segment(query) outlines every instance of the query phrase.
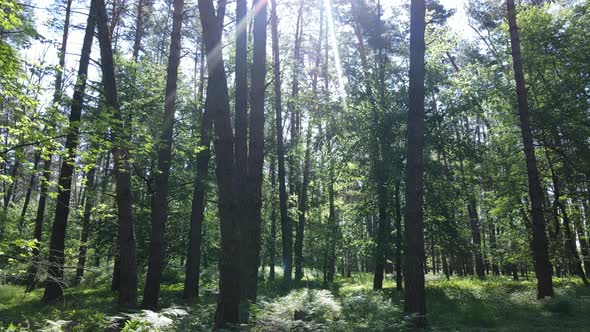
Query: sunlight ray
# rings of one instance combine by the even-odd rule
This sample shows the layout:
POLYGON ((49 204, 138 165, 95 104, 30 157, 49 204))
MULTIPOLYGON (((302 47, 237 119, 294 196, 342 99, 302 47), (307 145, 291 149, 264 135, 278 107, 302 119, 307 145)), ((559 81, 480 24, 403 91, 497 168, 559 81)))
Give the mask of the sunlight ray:
POLYGON ((327 20, 329 33, 329 37, 335 63, 337 78, 338 91, 339 95, 342 99, 343 106, 346 110, 347 106, 347 100, 346 89, 340 54, 338 41, 337 39, 331 4, 331 0, 324 0, 324 5, 326 10, 327 16, 327 20))

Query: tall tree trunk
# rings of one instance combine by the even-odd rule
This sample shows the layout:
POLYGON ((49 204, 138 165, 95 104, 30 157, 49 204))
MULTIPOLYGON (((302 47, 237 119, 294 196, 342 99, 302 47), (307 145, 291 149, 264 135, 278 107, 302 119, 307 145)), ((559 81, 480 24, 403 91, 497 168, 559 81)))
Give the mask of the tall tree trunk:
MULTIPOLYGON (((48 192, 51 174, 52 154, 44 158, 42 173, 42 177, 40 181, 41 186, 35 221, 34 237, 39 244, 42 239, 43 224, 48 192)), ((73 0, 67 0, 65 12, 64 27, 62 36, 62 40, 58 57, 58 67, 55 73, 54 91, 52 105, 61 104, 62 94, 63 69, 65 64, 65 59, 69 30, 71 11, 71 7, 73 0)), ((28 270, 27 291, 34 290, 38 270, 38 266, 40 258, 38 249, 36 246, 33 250, 33 256, 32 263, 28 270)))
POLYGON ((163 252, 165 225, 168 215, 168 204, 169 178, 172 159, 172 143, 175 118, 178 71, 180 61, 181 41, 181 30, 184 6, 184 0, 174 0, 173 25, 171 35, 170 53, 168 62, 164 112, 163 117, 163 124, 158 153, 158 171, 155 176, 156 189, 154 195, 154 203, 152 211, 152 224, 149 261, 142 307, 146 309, 157 310, 159 306, 160 283, 163 267, 163 252))
MULTIPOLYGON (((330 240, 328 243, 327 260, 327 270, 326 283, 333 283, 335 275, 336 245, 337 238, 336 235, 338 230, 337 225, 335 205, 335 192, 334 188, 335 182, 335 161, 332 155, 330 156, 329 167, 328 199, 329 201, 328 232, 330 240)), ((331 143, 332 139, 329 134, 329 139, 328 150, 332 151, 331 143)))
MULTIPOLYGON (((221 48, 217 47, 221 42, 222 37, 223 13, 215 14, 215 9, 211 0, 199 0, 198 3, 201 23, 203 28, 203 37, 207 54, 208 73, 209 81, 207 88, 206 108, 210 109, 214 125, 215 138, 214 143, 216 154, 216 174, 219 194, 218 207, 221 223, 221 255, 219 265, 220 274, 219 281, 219 294, 215 317, 214 328, 218 329, 225 327, 229 324, 237 324, 239 320, 240 286, 240 265, 238 225, 236 199, 236 178, 234 151, 234 140, 231 123, 229 97, 227 82, 221 48)), ((225 6, 224 1, 221 5, 225 6)))
POLYGON ((210 155, 212 122, 210 114, 205 110, 202 120, 200 150, 196 159, 196 175, 193 195, 191 207, 191 219, 186 267, 186 276, 184 284, 183 298, 190 299, 198 297, 199 290, 200 261, 202 241, 202 232, 204 217, 205 199, 207 187, 207 181, 210 155))
POLYGON ((529 194, 532 208, 532 228, 533 234, 532 245, 534 257, 535 272, 538 281, 537 288, 537 296, 540 300, 545 297, 554 295, 552 280, 552 268, 549 260, 547 239, 545 231, 545 224, 543 204, 543 193, 534 147, 532 132, 530 123, 528 99, 523 68, 519 34, 516 15, 516 11, 514 0, 506 0, 507 12, 512 52, 512 56, 518 101, 519 115, 522 133, 528 179, 529 194))
POLYGON ((424 98, 425 90, 424 86, 425 72, 425 0, 411 0, 410 39, 409 103, 407 150, 406 182, 405 262, 404 267, 405 294, 404 310, 406 314, 417 315, 414 324, 419 327, 426 325, 426 304, 424 278, 424 260, 425 254, 424 249, 423 212, 423 181, 424 157, 423 153, 425 125, 424 116, 424 98))
MULTIPOLYGON (((288 174, 289 192, 291 197, 297 198, 289 201, 290 208, 298 209, 301 202, 301 196, 300 161, 298 154, 298 150, 300 143, 300 111, 297 100, 299 95, 299 78, 300 56, 300 49, 302 30, 302 25, 303 1, 299 5, 296 23, 296 29, 294 37, 293 70, 291 89, 291 94, 287 101, 287 113, 290 117, 290 142, 288 145, 288 161, 289 170, 288 174)), ((292 220, 295 226, 295 240, 294 249, 295 279, 298 280, 298 261, 300 258, 297 253, 299 242, 303 240, 299 238, 303 233, 300 234, 300 229, 298 221, 300 212, 299 210, 297 220, 292 220)))
POLYGON ((79 65, 78 74, 71 106, 65 146, 66 152, 66 156, 62 162, 58 183, 58 192, 56 210, 51 235, 49 260, 48 277, 42 301, 47 303, 55 301, 63 297, 63 274, 66 227, 69 215, 69 208, 71 193, 72 178, 74 167, 76 154, 79 138, 79 130, 83 101, 86 85, 86 80, 88 69, 93 38, 94 37, 96 8, 91 6, 87 22, 79 65))
MULTIPOLYGON (((206 193, 208 188, 207 183, 209 167, 209 161, 211 154, 211 140, 212 124, 211 115, 206 108, 201 116, 200 143, 200 150, 197 155, 196 160, 196 171, 192 201, 191 206, 191 211, 189 237, 189 242, 186 265, 186 272, 183 295, 184 299, 192 299, 199 296, 199 284, 201 255, 203 234, 204 211, 206 204, 206 193)), ((200 111, 202 107, 204 80, 205 80, 204 45, 205 44, 201 43, 199 78, 197 89, 197 99, 200 111)))
POLYGON ((280 63, 280 59, 278 35, 278 26, 276 8, 276 0, 271 0, 271 19, 272 47, 274 63, 274 81, 275 103, 275 122, 277 138, 278 179, 279 183, 279 201, 282 243, 282 263, 284 275, 283 283, 286 288, 290 287, 292 275, 292 226, 288 216, 287 205, 287 196, 285 180, 285 168, 283 138, 282 115, 281 90, 280 63))
POLYGON ((250 229, 253 223, 249 198, 250 194, 248 179, 248 111, 248 54, 247 15, 248 9, 246 0, 236 0, 236 38, 235 61, 235 140, 235 154, 237 189, 236 199, 238 206, 243 208, 245 213, 241 213, 239 222, 240 232, 240 243, 242 247, 240 251, 240 261, 242 278, 240 288, 240 296, 241 306, 240 310, 242 322, 247 322, 249 317, 249 304, 248 299, 251 286, 251 260, 249 246, 253 244, 250 240, 250 229))
MULTIPOLYGON (((248 194, 248 149, 247 144, 248 132, 248 38, 246 28, 248 19, 247 16, 247 0, 236 0, 236 38, 235 61, 235 129, 235 155, 237 183, 239 193, 237 197, 239 205, 244 207, 248 204, 247 200, 248 194)), ((247 222, 246 217, 240 222, 240 226, 247 222)), ((242 260, 247 259, 246 254, 242 251, 243 256, 242 260)), ((243 241, 245 234, 241 234, 243 241)), ((246 290, 242 286, 242 291, 246 290)))
POLYGON ((104 0, 92 0, 92 4, 97 7, 97 18, 98 36, 100 45, 102 69, 102 79, 106 104, 112 109, 114 117, 111 127, 111 137, 114 143, 112 151, 114 163, 116 189, 115 198, 117 203, 118 225, 119 255, 119 275, 120 281, 118 302, 120 307, 134 308, 137 303, 137 271, 135 237, 132 204, 131 170, 130 163, 131 156, 126 145, 131 141, 129 128, 125 128, 119 104, 110 36, 107 24, 107 18, 104 0))
POLYGON ((478 278, 485 278, 485 272, 483 258, 481 250, 481 228, 477 208, 475 196, 471 195, 468 205, 468 211, 470 222, 473 244, 475 260, 475 268, 478 278))
MULTIPOLYGON (((86 261, 87 249, 87 243, 89 234, 90 220, 92 211, 95 201, 96 196, 95 193, 95 181, 96 167, 92 167, 86 174, 86 186, 84 202, 84 210, 82 220, 81 238, 78 256, 78 260, 74 282, 74 284, 79 284, 84 274, 86 261)), ((100 165, 99 161, 98 165, 100 165)))
POLYGON ((563 223, 564 235, 565 238, 563 243, 566 262, 566 266, 569 268, 570 272, 575 274, 581 278, 585 284, 589 284, 582 267, 582 262, 580 259, 577 248, 575 235, 572 231, 572 227, 566 207, 565 203, 562 201, 561 192, 563 185, 555 170, 553 162, 550 158, 547 148, 545 148, 546 155, 551 173, 553 185, 554 205, 553 211, 555 219, 559 219, 559 212, 560 210, 563 223))
MULTIPOLYGON (((306 220, 306 215, 308 204, 308 190, 311 164, 311 145, 314 114, 309 114, 309 121, 306 134, 306 145, 304 161, 303 180, 299 197, 298 216, 298 222, 296 230, 295 251, 295 279, 299 282, 303 277, 303 254, 304 232, 306 220)), ((319 74, 321 59, 322 38, 324 33, 323 20, 323 6, 320 10, 320 28, 316 53, 315 65, 312 80, 312 95, 318 100, 317 82, 319 74)), ((296 50, 296 61, 299 61, 299 50, 296 50)), ((301 7, 299 17, 302 17, 301 7)), ((315 106, 319 109, 319 104, 315 106)), ((293 90, 295 90, 295 81, 293 90)), ((298 90, 298 81, 297 88, 298 90)))
POLYGON ((248 217, 240 230, 242 234, 242 250, 245 254, 245 268, 241 288, 246 299, 252 303, 256 301, 259 262, 260 258, 260 239, 261 233, 262 185, 264 150, 264 132, 265 116, 264 112, 266 79, 266 36, 267 0, 254 0, 253 45, 253 62, 251 74, 252 89, 250 98, 251 102, 251 112, 249 126, 248 164, 248 209, 246 213, 248 217))
POLYGON ((143 34, 143 26, 144 4, 144 0, 138 0, 137 5, 136 20, 135 27, 134 42, 132 51, 132 55, 134 62, 137 62, 139 54, 141 47, 141 42, 143 34))

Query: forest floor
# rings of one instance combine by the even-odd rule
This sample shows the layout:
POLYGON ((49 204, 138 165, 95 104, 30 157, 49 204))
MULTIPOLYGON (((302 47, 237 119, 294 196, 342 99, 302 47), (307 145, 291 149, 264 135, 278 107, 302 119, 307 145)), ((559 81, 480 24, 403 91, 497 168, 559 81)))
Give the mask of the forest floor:
MULTIPOLYGON (((438 276, 427 275, 427 303, 429 330, 442 331, 588 331, 590 324, 590 289, 574 279, 555 279, 556 298, 537 301, 534 280, 513 281, 509 278, 489 278, 484 281, 468 278, 453 277, 448 281, 438 276)), ((182 282, 173 274, 166 275, 167 282, 162 285, 162 311, 158 313, 146 311, 123 313, 116 311, 116 295, 109 290, 108 278, 102 273, 100 277, 87 279, 80 287, 67 289, 65 301, 55 306, 45 306, 40 303, 43 289, 26 294, 21 286, 0 285, 0 331, 42 330, 47 331, 161 331, 195 331, 210 330, 216 299, 215 275, 206 276, 199 301, 190 304, 182 300, 182 282)), ((350 278, 339 278, 330 289, 322 289, 319 278, 308 279, 297 289, 287 292, 280 288, 280 281, 261 281, 259 285, 259 301, 252 309, 257 318, 250 330, 265 331, 397 331, 407 330, 407 322, 402 318, 403 294, 396 291, 394 280, 387 278, 383 292, 372 291, 372 276, 368 274, 357 274, 350 278)))

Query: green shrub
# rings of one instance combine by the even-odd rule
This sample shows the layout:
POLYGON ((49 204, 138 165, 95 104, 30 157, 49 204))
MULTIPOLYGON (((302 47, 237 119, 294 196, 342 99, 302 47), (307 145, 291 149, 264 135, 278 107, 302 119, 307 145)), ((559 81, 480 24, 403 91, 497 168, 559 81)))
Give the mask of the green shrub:
POLYGON ((544 304, 544 308, 548 311, 561 314, 573 315, 575 311, 576 307, 576 300, 568 296, 561 295, 547 300, 544 304))

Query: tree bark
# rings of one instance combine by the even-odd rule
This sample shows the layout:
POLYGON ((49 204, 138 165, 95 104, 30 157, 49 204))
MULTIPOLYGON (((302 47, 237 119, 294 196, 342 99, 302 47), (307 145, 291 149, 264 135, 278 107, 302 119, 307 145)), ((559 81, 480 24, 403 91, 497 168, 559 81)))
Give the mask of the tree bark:
POLYGON ((547 239, 545 231, 545 224, 543 202, 543 191, 536 159, 533 140, 532 131, 530 123, 528 99, 521 54, 519 33, 518 28, 514 0, 506 0, 507 12, 512 52, 513 67, 514 71, 518 101, 518 108, 524 147, 528 180, 529 193, 532 209, 532 226, 533 236, 532 245, 534 257, 535 272, 538 281, 537 288, 537 297, 541 299, 548 296, 552 297, 554 294, 552 280, 552 268, 549 260, 547 239))
POLYGON ((136 19, 135 28, 134 42, 132 51, 132 55, 134 62, 138 63, 137 62, 141 45, 141 41, 143 34, 143 26, 144 4, 144 0, 138 0, 137 5, 136 19))
MULTIPOLYGON (((306 134, 306 141, 303 176, 303 181, 299 195, 298 218, 298 222, 296 230, 295 251, 295 279, 298 283, 303 277, 303 252, 304 234, 306 219, 306 215, 308 204, 308 191, 311 163, 311 147, 313 119, 314 115, 310 113, 309 117, 309 121, 306 134)), ((323 20, 323 7, 320 11, 320 27, 318 39, 318 44, 316 50, 316 57, 312 80, 312 94, 317 101, 318 99, 317 82, 319 74, 321 59, 322 38, 324 33, 323 20)), ((297 48, 295 61, 299 61, 299 50, 297 48)), ((298 83, 293 82, 293 90, 298 89, 298 83)), ((302 17, 302 9, 300 8, 299 16, 302 17)))
MULTIPOLYGON (((275 278, 275 272, 276 250, 275 246, 276 232, 276 206, 275 202, 276 192, 276 158, 271 157, 270 165, 269 167, 271 187, 271 213, 270 217, 271 221, 271 226, 269 244, 269 280, 274 282, 275 278)), ((273 130, 272 136, 276 139, 276 135, 273 130)))
MULTIPOLYGON (((90 219, 96 196, 95 193, 95 181, 96 167, 93 167, 87 171, 86 178, 86 186, 84 202, 84 210, 82 220, 81 242, 79 249, 78 260, 74 282, 74 284, 79 284, 84 274, 86 261, 87 249, 87 244, 89 233, 90 219)), ((98 165, 100 165, 99 161, 98 165)))
POLYGON ((215 329, 223 328, 231 324, 237 324, 239 320, 240 286, 240 271, 239 238, 236 199, 236 178, 234 151, 234 139, 231 124, 229 97, 227 82, 221 48, 217 47, 221 42, 223 14, 216 15, 212 0, 199 0, 198 4, 207 58, 209 82, 207 88, 207 97, 205 107, 210 109, 214 126, 214 143, 216 154, 216 173, 219 194, 218 207, 221 223, 221 256, 219 264, 220 275, 219 280, 219 293, 214 325, 215 329))
POLYGON ((287 205, 287 196, 285 180, 285 168, 283 138, 282 115, 281 88, 280 63, 280 59, 278 35, 278 26, 275 0, 271 0, 271 19, 272 47, 274 63, 274 81, 275 103, 275 122, 277 138, 278 182, 279 180, 279 202, 282 244, 282 263, 284 275, 283 283, 286 288, 290 287, 292 275, 292 227, 288 216, 287 205))
POLYGON ((425 0, 411 0, 410 35, 410 62, 409 85, 409 103, 406 176, 406 197, 405 252, 404 277, 405 294, 404 310, 406 314, 417 315, 414 322, 417 327, 426 326, 426 304, 424 278, 424 258, 423 203, 424 135, 425 129, 424 98, 425 90, 424 86, 425 72, 425 0))
POLYGON ((152 225, 149 260, 142 307, 151 310, 157 310, 159 306, 160 283, 163 267, 164 234, 168 213, 169 178, 172 159, 172 143, 175 118, 178 72, 178 67, 180 63, 181 39, 181 30, 184 6, 184 0, 174 0, 173 25, 171 35, 170 53, 168 62, 165 99, 163 119, 163 126, 161 134, 158 155, 158 170, 155 176, 156 189, 154 193, 154 202, 152 212, 152 225))
POLYGON ((266 79, 266 38, 267 0, 254 0, 253 45, 253 62, 251 74, 252 85, 250 98, 251 102, 251 110, 249 128, 248 163, 248 209, 247 213, 248 217, 240 230, 242 237, 242 250, 245 254, 245 269, 243 277, 242 293, 250 303, 255 303, 257 290, 258 272, 260 257, 260 239, 261 235, 262 183, 264 152, 264 132, 265 116, 264 112, 266 79))
POLYGON ((127 308, 135 308, 137 303, 137 271, 135 238, 132 205, 131 171, 130 162, 131 156, 128 150, 127 145, 131 140, 128 128, 124 128, 124 123, 119 104, 115 75, 111 43, 104 0, 92 0, 92 5, 97 6, 97 23, 102 65, 102 79, 106 104, 113 110, 114 118, 111 127, 111 137, 114 144, 112 151, 114 163, 116 189, 115 198, 117 203, 118 225, 119 255, 119 275, 120 281, 118 302, 120 307, 127 308))
MULTIPOLYGON (((209 162, 211 154, 211 142, 212 124, 211 115, 205 108, 201 118, 200 141, 200 150, 197 155, 196 160, 196 171, 193 195, 191 206, 191 221, 189 233, 189 244, 186 265, 186 272, 183 295, 184 299, 192 299, 199 296, 199 285, 200 267, 203 233, 204 211, 206 204, 206 194, 208 187, 207 183, 209 168, 209 162)), ((204 50, 204 44, 201 43, 199 78, 197 90, 197 100, 200 108, 203 103, 203 90, 205 77, 204 50)))
MULTIPOLYGON (((62 35, 62 40, 58 56, 58 67, 55 73, 54 91, 52 105, 57 105, 61 103, 62 95, 63 70, 65 63, 65 58, 69 33, 69 29, 71 12, 71 8, 73 0, 67 0, 65 11, 64 27, 62 35)), ((42 177, 40 181, 41 186, 35 221, 34 237, 39 244, 42 239, 43 224, 48 192, 51 174, 52 154, 44 158, 42 173, 42 177)), ((34 247, 33 254, 32 263, 28 270, 27 291, 33 290, 36 286, 36 279, 38 270, 38 266, 40 258, 38 248, 34 247)))
POLYGON ((79 138, 79 128, 84 95, 86 86, 86 81, 95 26, 95 20, 96 10, 92 5, 88 17, 81 54, 77 79, 75 86, 70 112, 68 130, 65 146, 66 152, 66 156, 62 162, 58 183, 58 191, 57 202, 53 226, 51 235, 49 260, 48 277, 42 301, 47 303, 51 303, 56 301, 63 297, 64 258, 65 240, 67 223, 69 215, 69 208, 71 193, 72 177, 79 138))

